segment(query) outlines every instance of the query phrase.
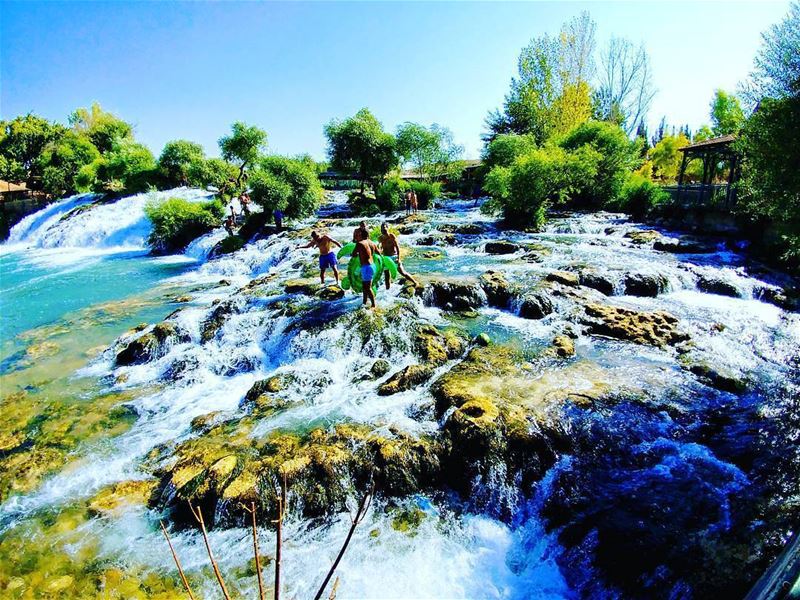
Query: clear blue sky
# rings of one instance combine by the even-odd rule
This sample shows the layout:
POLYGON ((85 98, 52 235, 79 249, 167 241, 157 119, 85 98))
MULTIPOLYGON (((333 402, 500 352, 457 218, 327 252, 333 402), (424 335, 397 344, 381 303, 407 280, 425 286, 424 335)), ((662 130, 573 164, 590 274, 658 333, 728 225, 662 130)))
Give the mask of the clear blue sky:
POLYGON ((653 125, 665 114, 671 124, 687 123, 694 129, 707 120, 709 98, 717 87, 733 90, 750 69, 763 30, 787 13, 787 2, 675 2, 389 3, 117 2, 111 3, 3 2, 0 8, 0 114, 4 119, 31 111, 62 122, 73 109, 98 100, 103 107, 134 123, 137 137, 157 153, 168 139, 186 138, 201 142, 210 154, 217 155, 216 141, 235 119, 257 124, 268 131, 271 151, 289 154, 308 152, 318 158, 324 157, 323 125, 333 117, 344 117, 367 105, 390 131, 405 120, 450 126, 469 157, 478 156, 485 114, 501 103, 515 69, 518 52, 534 35, 557 32, 562 22, 586 8, 596 21, 599 46, 614 34, 647 43, 658 92, 649 117, 653 125))

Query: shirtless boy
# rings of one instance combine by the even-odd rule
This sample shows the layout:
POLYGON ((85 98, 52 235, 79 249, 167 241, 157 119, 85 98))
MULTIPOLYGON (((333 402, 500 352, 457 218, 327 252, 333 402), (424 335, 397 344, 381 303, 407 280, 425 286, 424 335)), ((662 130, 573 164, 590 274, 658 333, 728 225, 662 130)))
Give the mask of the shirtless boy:
POLYGON ((312 240, 307 244, 300 246, 300 248, 318 247, 319 252, 320 281, 324 286, 326 269, 332 267, 337 286, 339 282, 338 262, 331 246, 343 247, 341 243, 335 240, 326 234, 321 235, 316 231, 312 231, 311 236, 312 240))
MULTIPOLYGON (((381 223, 381 235, 379 239, 383 255, 393 259, 397 266, 397 269, 400 275, 410 281, 415 287, 419 284, 403 267, 401 261, 401 253, 399 243, 396 235, 390 232, 386 223, 381 223)), ((386 290, 390 288, 391 281, 391 277, 388 269, 384 269, 386 290)))
POLYGON ((356 246, 352 256, 358 256, 361 266, 360 272, 362 284, 362 293, 363 305, 367 306, 368 299, 373 309, 376 307, 376 303, 374 291, 372 287, 372 281, 375 273, 374 268, 373 257, 376 247, 374 243, 369 240, 369 236, 360 229, 355 232, 357 240, 356 246))

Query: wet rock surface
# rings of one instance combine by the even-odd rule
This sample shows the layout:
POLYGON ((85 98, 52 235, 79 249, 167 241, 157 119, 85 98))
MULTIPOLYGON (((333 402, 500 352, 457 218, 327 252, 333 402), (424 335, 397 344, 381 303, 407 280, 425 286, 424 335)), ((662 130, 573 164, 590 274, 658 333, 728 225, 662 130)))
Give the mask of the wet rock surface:
POLYGON ((661 347, 677 344, 689 340, 688 334, 681 332, 678 327, 678 319, 665 311, 641 312, 625 308, 596 304, 590 304, 585 307, 586 316, 583 322, 588 326, 590 333, 597 335, 602 335, 636 343, 661 347))

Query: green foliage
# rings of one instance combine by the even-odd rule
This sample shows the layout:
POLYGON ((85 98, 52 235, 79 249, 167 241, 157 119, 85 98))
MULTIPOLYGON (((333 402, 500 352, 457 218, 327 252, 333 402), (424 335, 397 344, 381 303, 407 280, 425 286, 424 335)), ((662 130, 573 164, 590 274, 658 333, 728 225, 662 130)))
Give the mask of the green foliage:
POLYGON ((414 191, 417 197, 418 205, 418 209, 425 210, 432 207, 433 201, 441 196, 442 190, 442 186, 441 182, 411 181, 409 184, 410 188, 414 191))
POLYGON ((563 203, 582 191, 585 183, 596 178, 600 157, 597 151, 587 145, 574 152, 569 152, 558 146, 550 145, 548 147, 536 149, 516 159, 510 167, 496 166, 487 176, 485 188, 493 197, 487 208, 501 211, 508 224, 520 228, 531 226, 541 228, 544 224, 548 208, 553 205, 563 203))
POLYGON ((625 183, 618 198, 608 204, 607 208, 629 213, 635 218, 641 219, 647 215, 656 207, 668 201, 669 196, 662 188, 645 177, 632 173, 625 183))
POLYGON ((390 212, 395 211, 404 206, 404 195, 409 188, 408 182, 396 176, 388 178, 375 189, 375 203, 381 212, 390 212))
MULTIPOLYGON (((640 148, 636 142, 632 142, 622 128, 617 125, 607 122, 592 121, 580 125, 565 136, 560 145, 566 150, 575 152, 583 148, 592 148, 600 157, 594 170, 595 174, 592 181, 586 181, 580 190, 571 198, 587 206, 600 207, 617 199, 630 172, 641 165, 640 148)), ((590 160, 587 154, 582 160, 590 160)))
POLYGON ((738 133, 744 123, 745 117, 739 101, 735 95, 727 93, 723 90, 717 89, 710 105, 710 112, 712 124, 712 131, 715 136, 719 136, 738 133))
POLYGON ((196 238, 207 233, 220 224, 225 210, 224 205, 218 200, 205 203, 193 203, 180 198, 171 198, 163 201, 148 203, 145 207, 145 213, 152 223, 153 228, 148 241, 154 252, 160 253, 173 252, 183 249, 196 238))
POLYGON ((167 187, 175 187, 190 182, 190 169, 193 164, 200 163, 205 160, 205 155, 201 145, 187 140, 175 140, 166 143, 158 160, 159 171, 167 187))
POLYGON ((315 168, 304 161, 278 156, 270 156, 259 159, 249 178, 252 199, 269 211, 280 209, 287 219, 302 218, 311 214, 317 209, 322 199, 323 193, 315 168))
POLYGON ((80 170, 75 179, 76 185, 83 190, 91 190, 97 192, 128 193, 135 193, 145 191, 154 184, 157 173, 156 168, 156 160, 148 148, 129 139, 124 139, 116 142, 111 150, 80 170))
POLYGON ((690 144, 689 139, 682 133, 676 136, 670 135, 664 136, 651 150, 650 157, 653 167, 653 177, 664 182, 672 182, 676 179, 679 167, 682 160, 682 154, 678 151, 681 148, 690 144))
POLYGON ((491 170, 492 167, 499 166, 509 167, 519 157, 535 149, 537 146, 534 136, 527 134, 500 134, 493 139, 485 148, 482 156, 484 169, 491 170))
POLYGON ((707 125, 704 124, 696 131, 692 139, 692 142, 698 142, 707 140, 713 138, 715 135, 711 128, 707 125))
POLYGON ((342 121, 331 121, 325 127, 324 132, 328 142, 328 155, 331 161, 331 167, 335 170, 350 174, 360 182, 362 195, 366 181, 374 183, 382 178, 399 163, 395 148, 395 138, 390 134, 385 132, 381 124, 367 108, 363 108, 354 116, 342 121))
POLYGON ((217 158, 212 158, 201 160, 194 160, 188 165, 187 173, 190 184, 204 188, 212 187, 217 189, 221 198, 230 198, 234 193, 236 189, 236 180, 239 173, 239 169, 227 161, 217 158))
POLYGON ((100 157, 100 153, 89 139, 72 131, 68 131, 57 140, 47 145, 38 159, 42 174, 42 186, 44 191, 56 197, 74 193, 77 189, 75 178, 80 169, 92 163, 100 157))
POLYGON ((257 160, 261 152, 266 149, 267 139, 266 132, 254 126, 250 126, 242 122, 235 122, 232 126, 231 135, 220 138, 219 145, 223 158, 230 162, 239 162, 239 175, 237 179, 237 184, 240 182, 246 168, 257 160))
POLYGON ((216 254, 228 254, 237 251, 243 247, 246 243, 244 239, 238 235, 229 235, 219 242, 215 248, 216 254))
POLYGON ((42 165, 38 159, 48 145, 61 137, 66 129, 62 126, 51 122, 30 113, 24 116, 19 116, 10 121, 0 121, 0 154, 5 160, 3 166, 4 176, 11 181, 26 181, 30 186, 33 182, 34 178, 42 174, 42 165))
POLYGON ((782 250, 786 259, 791 259, 795 265, 800 264, 800 167, 800 146, 797 142, 800 137, 800 96, 777 99, 763 98, 759 108, 747 121, 736 144, 737 150, 742 154, 744 163, 742 179, 740 183, 737 211, 752 220, 772 223, 780 231, 782 250))
POLYGON ((410 164, 417 173, 430 180, 445 176, 457 174, 457 162, 463 154, 463 147, 454 143, 452 132, 448 129, 435 124, 428 127, 413 123, 407 122, 398 127, 396 137, 396 146, 397 152, 404 162, 410 164))
POLYGON ((116 143, 125 140, 133 140, 133 126, 106 111, 104 111, 96 101, 90 108, 80 108, 73 112, 68 119, 69 123, 75 132, 87 136, 101 154, 112 151, 116 143))

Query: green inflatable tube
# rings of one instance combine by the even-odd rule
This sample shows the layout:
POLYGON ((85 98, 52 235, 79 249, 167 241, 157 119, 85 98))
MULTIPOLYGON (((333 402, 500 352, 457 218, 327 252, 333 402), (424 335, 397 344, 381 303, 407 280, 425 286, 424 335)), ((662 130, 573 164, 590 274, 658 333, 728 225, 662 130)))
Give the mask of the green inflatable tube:
MULTIPOLYGON (((351 242, 343 246, 337 253, 337 258, 351 257, 348 264, 347 270, 347 274, 342 280, 341 285, 344 290, 353 289, 354 292, 362 292, 362 282, 360 274, 360 269, 361 265, 358 256, 352 256, 356 244, 351 242)), ((372 287, 377 290, 379 287, 384 270, 387 269, 391 277, 397 278, 397 267, 393 260, 376 252, 373 256, 375 274, 372 281, 372 287)))

